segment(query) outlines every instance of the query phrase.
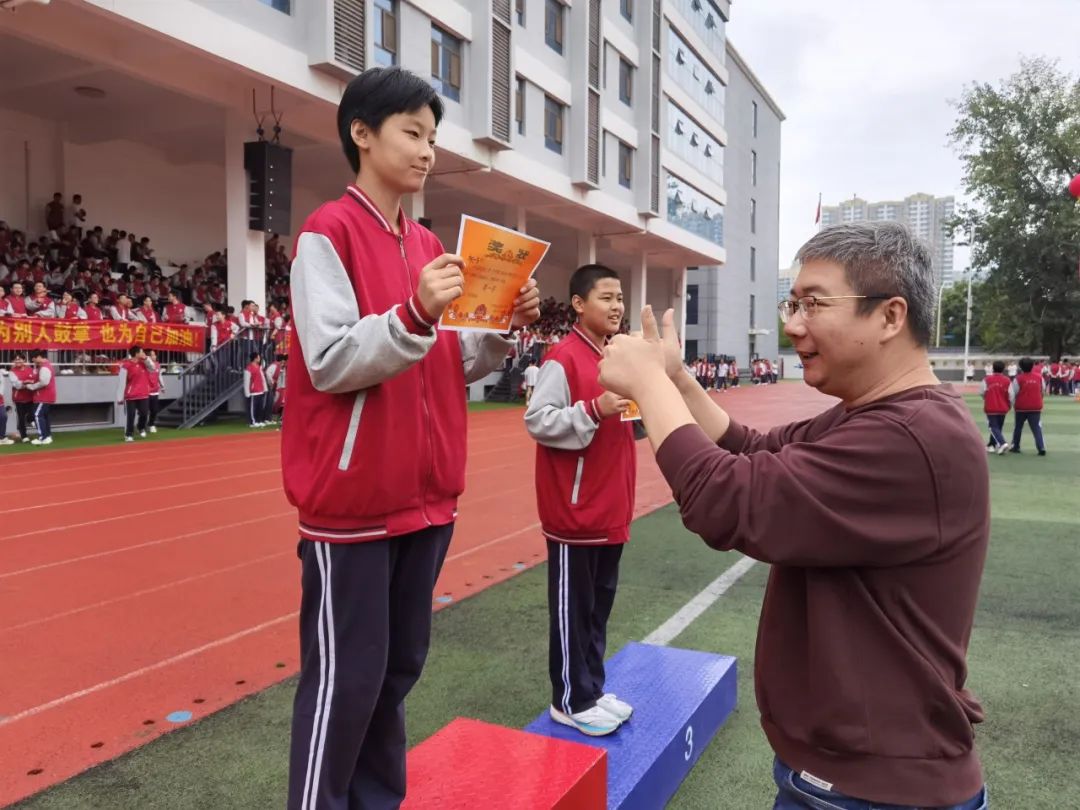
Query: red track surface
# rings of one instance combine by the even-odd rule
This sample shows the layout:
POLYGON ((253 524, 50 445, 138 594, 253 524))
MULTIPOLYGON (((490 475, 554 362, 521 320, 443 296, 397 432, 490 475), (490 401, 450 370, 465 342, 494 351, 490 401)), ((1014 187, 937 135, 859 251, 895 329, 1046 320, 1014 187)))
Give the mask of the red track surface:
MULTIPOLYGON (((298 668, 296 618, 299 578, 294 514, 282 494, 276 432, 148 445, 129 445, 0 457, 6 496, 0 509, 0 806, 27 796, 292 675, 298 668), (174 712, 191 712, 190 719, 166 719, 174 712)), ((544 560, 535 509, 532 443, 523 430, 519 409, 471 414, 468 474, 456 532, 432 607, 436 609, 508 578, 544 560)), ((738 420, 760 428, 812 415, 829 401, 804 386, 785 385, 756 389, 745 387, 719 397, 738 420)), ((670 491, 657 470, 646 441, 639 444, 638 516, 669 503, 670 491)))

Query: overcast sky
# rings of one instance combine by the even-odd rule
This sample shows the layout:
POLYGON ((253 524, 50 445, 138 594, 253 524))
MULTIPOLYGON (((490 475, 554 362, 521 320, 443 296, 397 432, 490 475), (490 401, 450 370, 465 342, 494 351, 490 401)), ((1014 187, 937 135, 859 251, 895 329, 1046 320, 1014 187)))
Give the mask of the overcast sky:
MULTIPOLYGON (((814 217, 819 191, 826 206, 856 195, 871 201, 902 198, 914 192, 961 196, 962 167, 946 136, 957 116, 951 103, 971 81, 997 82, 1017 70, 1020 56, 1042 55, 1060 59, 1060 68, 1080 76, 1080 0, 779 0, 734 0, 727 35, 787 115, 782 137, 780 227, 780 268, 787 268, 799 246, 815 232, 814 217)), ((966 267, 966 249, 956 249, 957 270, 966 267)))

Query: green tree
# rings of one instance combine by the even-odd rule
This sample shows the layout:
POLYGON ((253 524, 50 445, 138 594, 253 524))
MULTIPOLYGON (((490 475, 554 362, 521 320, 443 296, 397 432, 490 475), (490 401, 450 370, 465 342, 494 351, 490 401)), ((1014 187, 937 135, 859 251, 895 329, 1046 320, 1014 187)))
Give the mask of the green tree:
POLYGON ((985 272, 978 303, 983 346, 995 349, 1038 352, 1056 356, 1080 350, 1080 209, 1067 192, 1068 181, 1080 171, 1080 80, 1059 70, 1055 61, 1039 58, 1022 60, 1020 70, 996 87, 983 83, 967 87, 957 105, 959 116, 950 136, 965 165, 965 189, 975 203, 962 207, 954 223, 957 232, 967 235, 972 246, 972 267, 985 272))

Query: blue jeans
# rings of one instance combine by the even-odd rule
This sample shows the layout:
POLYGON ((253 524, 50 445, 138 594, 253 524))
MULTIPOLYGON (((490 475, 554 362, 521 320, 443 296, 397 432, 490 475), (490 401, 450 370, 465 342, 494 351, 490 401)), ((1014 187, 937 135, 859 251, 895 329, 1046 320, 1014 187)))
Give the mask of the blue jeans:
POLYGON ((1013 448, 1019 450, 1024 424, 1026 423, 1030 426, 1035 442, 1038 451, 1045 451, 1045 447, 1041 427, 1041 411, 1033 411, 1019 412, 1015 412, 1015 423, 1012 440, 1013 448))
POLYGON ((988 796, 985 786, 976 796, 964 803, 940 808, 917 808, 909 806, 878 803, 855 798, 829 790, 824 790, 802 779, 800 775, 785 765, 777 758, 774 764, 774 778, 779 790, 773 810, 985 810, 989 807, 988 796))

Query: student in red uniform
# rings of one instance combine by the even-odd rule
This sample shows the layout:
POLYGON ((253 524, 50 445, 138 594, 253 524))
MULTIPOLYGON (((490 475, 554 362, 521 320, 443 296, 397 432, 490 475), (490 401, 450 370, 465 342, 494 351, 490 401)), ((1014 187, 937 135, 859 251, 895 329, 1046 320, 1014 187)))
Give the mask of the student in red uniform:
POLYGON ((160 402, 163 385, 161 374, 161 369, 156 350, 152 349, 147 353, 145 364, 147 369, 149 394, 148 401, 148 410, 147 429, 149 433, 156 433, 156 418, 160 408, 160 402))
POLYGON ((34 406, 33 402, 34 392, 28 386, 34 381, 35 373, 34 366, 26 362, 26 355, 18 351, 14 356, 10 374, 12 389, 11 398, 16 410, 16 425, 22 443, 30 442, 28 427, 33 417, 34 406))
POLYGON ((179 299, 176 293, 170 291, 168 294, 168 302, 164 309, 163 320, 168 323, 179 324, 187 323, 186 307, 179 299))
POLYGON ((54 312, 56 318, 72 320, 83 320, 87 319, 87 315, 85 311, 74 298, 70 292, 64 292, 60 301, 56 306, 54 312))
POLYGON ((97 293, 91 293, 84 308, 86 319, 91 322, 99 322, 105 319, 100 304, 100 299, 97 293))
POLYGON ((146 361, 146 354, 140 346, 134 345, 128 349, 128 357, 121 362, 118 383, 117 403, 126 405, 126 424, 124 438, 125 442, 133 442, 136 428, 141 438, 146 438, 146 431, 149 414, 149 397, 150 393, 149 370, 146 361))
MULTIPOLYGON (((362 807, 398 807, 406 790, 404 699, 420 676, 430 641, 432 591, 452 535, 458 498, 464 487, 466 426, 465 385, 499 368, 512 341, 501 336, 436 330, 437 319, 463 289, 462 257, 445 254, 436 236, 402 212, 401 197, 421 190, 435 160, 434 140, 443 104, 428 83, 401 68, 372 68, 348 83, 338 109, 339 136, 356 180, 339 199, 324 204, 306 220, 298 237, 291 272, 295 337, 290 353, 288 396, 290 418, 282 423, 282 466, 286 495, 298 509, 302 574, 300 621, 301 669, 293 713, 288 802, 290 810, 339 810, 362 807)), ((512 328, 539 318, 539 296, 532 281, 515 302, 512 328)))
POLYGON ((39 281, 34 284, 34 291, 32 295, 26 299, 26 311, 30 314, 37 317, 50 318, 54 317, 55 313, 55 308, 53 300, 42 282, 39 281))
POLYGON ((278 404, 279 395, 283 391, 285 382, 284 373, 284 355, 277 354, 270 365, 265 369, 265 375, 267 382, 267 389, 264 406, 263 420, 265 424, 273 424, 274 415, 279 411, 278 404))
POLYGON ((1013 445, 1006 443, 1003 433, 1005 419, 1010 409, 1009 393, 1012 382, 1005 373, 1005 362, 998 360, 993 362, 992 373, 985 376, 981 384, 980 393, 984 400, 984 412, 987 417, 990 433, 990 441, 986 452, 996 452, 1000 455, 1010 449, 1013 445))
POLYGON ((15 444, 15 441, 8 436, 8 414, 11 410, 11 406, 7 404, 3 391, 9 384, 9 372, 6 370, 0 370, 0 445, 6 446, 15 444))
POLYGON ((774 751, 775 810, 816 808, 985 810, 987 801, 975 730, 985 712, 966 686, 968 648, 991 529, 989 476, 979 434, 957 389, 939 382, 930 368, 927 347, 933 333, 936 286, 930 249, 895 222, 837 224, 816 234, 797 253, 800 270, 789 299, 779 305, 785 332, 802 361, 805 383, 841 401, 817 416, 760 433, 738 423, 683 375, 673 311, 665 312, 662 337, 648 308, 641 318, 645 339, 617 335, 606 349, 599 380, 609 389, 637 401, 664 479, 670 483, 685 525, 716 550, 737 550, 771 565, 760 618, 753 673, 763 729, 774 751))
POLYGON ((530 436, 537 441, 536 484, 538 511, 548 554, 549 668, 552 696, 549 712, 552 719, 593 737, 615 732, 631 716, 633 707, 604 691, 606 630, 616 593, 619 563, 632 519, 636 476, 636 458, 632 422, 620 421, 629 401, 603 389, 596 380, 603 347, 619 330, 625 308, 618 274, 608 267, 594 264, 578 267, 570 280, 570 298, 578 319, 569 336, 546 355, 524 419, 530 436))
POLYGON ((11 317, 20 318, 28 317, 28 313, 24 296, 24 288, 22 284, 18 282, 14 282, 10 288, 10 294, 8 298, 8 305, 11 317))
POLYGON ((264 427, 266 423, 264 417, 267 382, 262 366, 262 359, 258 351, 252 351, 249 355, 249 362, 244 372, 243 387, 248 406, 249 427, 254 428, 264 427))
POLYGON ((30 442, 35 445, 47 445, 52 444, 50 409, 57 399, 56 380, 53 368, 47 357, 47 353, 42 350, 35 350, 31 355, 31 359, 35 367, 35 373, 33 379, 27 387, 33 391, 34 418, 39 436, 30 442))
POLYGON ((1041 425, 1041 413, 1043 409, 1043 382, 1041 374, 1034 371, 1032 358, 1024 357, 1019 362, 1019 372, 1011 385, 1009 393, 1015 416, 1015 420, 1010 452, 1019 454, 1023 428, 1026 423, 1030 426, 1039 456, 1045 456, 1046 452, 1041 425))

